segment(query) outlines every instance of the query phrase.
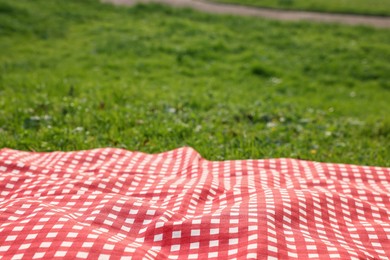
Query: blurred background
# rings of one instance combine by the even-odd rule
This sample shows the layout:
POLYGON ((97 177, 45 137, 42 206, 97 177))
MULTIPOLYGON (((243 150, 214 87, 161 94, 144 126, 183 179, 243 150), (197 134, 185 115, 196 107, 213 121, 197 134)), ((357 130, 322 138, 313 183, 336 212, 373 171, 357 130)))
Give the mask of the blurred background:
MULTIPOLYGON (((94 0, 17 0, 0 0, 0 147, 34 151, 75 150, 103 147, 116 147, 154 153, 190 145, 208 160, 288 157, 329 162, 390 166, 390 29, 306 22, 285 22, 249 17, 207 14, 187 8, 183 9, 154 4, 140 4, 132 7, 116 6, 94 0)), ((222 0, 228 2, 277 8, 377 15, 390 16, 390 0, 353 1, 243 0, 222 0)))

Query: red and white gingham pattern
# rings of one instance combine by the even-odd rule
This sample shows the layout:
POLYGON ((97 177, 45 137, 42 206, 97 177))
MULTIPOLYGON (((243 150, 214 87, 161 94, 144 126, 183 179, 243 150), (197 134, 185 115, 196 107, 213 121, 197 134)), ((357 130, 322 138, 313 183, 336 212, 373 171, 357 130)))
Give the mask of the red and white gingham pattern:
POLYGON ((0 259, 48 259, 57 258, 120 259, 224 259, 388 259, 390 255, 390 169, 386 168, 320 163, 290 159, 249 160, 214 162, 203 159, 192 148, 183 148, 155 155, 110 148, 73 152, 32 153, 6 149, 0 150, 0 259))

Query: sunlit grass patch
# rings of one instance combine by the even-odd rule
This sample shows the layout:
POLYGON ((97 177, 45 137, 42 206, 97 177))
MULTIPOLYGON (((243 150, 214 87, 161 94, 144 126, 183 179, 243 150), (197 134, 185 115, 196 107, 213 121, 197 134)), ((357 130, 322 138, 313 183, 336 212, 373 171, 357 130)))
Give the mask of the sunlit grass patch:
POLYGON ((278 157, 290 157, 314 160, 390 166, 389 126, 390 96, 389 30, 347 26, 277 22, 252 18, 208 15, 189 10, 179 10, 157 5, 142 5, 132 8, 123 8, 100 4, 96 1, 1 1, 0 32, 0 147, 41 151, 85 149, 110 146, 149 152, 158 152, 186 145, 192 146, 208 159, 236 159, 278 157))

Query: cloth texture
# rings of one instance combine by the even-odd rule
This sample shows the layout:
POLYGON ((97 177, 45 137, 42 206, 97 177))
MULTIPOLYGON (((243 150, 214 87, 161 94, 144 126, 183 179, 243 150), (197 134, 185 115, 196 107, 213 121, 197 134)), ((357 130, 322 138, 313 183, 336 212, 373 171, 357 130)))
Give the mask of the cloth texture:
POLYGON ((191 148, 187 147, 158 154, 148 154, 111 148, 105 148, 85 151, 40 153, 0 149, 0 259, 211 259, 390 259, 390 168, 323 163, 291 159, 276 159, 221 161, 207 161, 191 148))

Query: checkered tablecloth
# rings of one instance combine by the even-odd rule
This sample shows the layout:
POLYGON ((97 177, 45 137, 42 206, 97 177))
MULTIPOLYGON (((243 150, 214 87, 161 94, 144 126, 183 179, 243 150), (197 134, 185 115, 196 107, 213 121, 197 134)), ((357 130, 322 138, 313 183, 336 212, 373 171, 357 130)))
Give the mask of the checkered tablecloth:
POLYGON ((85 151, 41 153, 25 152, 8 149, 0 149, 0 259, 7 259, 165 259, 390 259, 390 168, 321 163, 291 159, 244 160, 236 161, 207 161, 191 148, 183 148, 155 155, 108 148, 85 151))

